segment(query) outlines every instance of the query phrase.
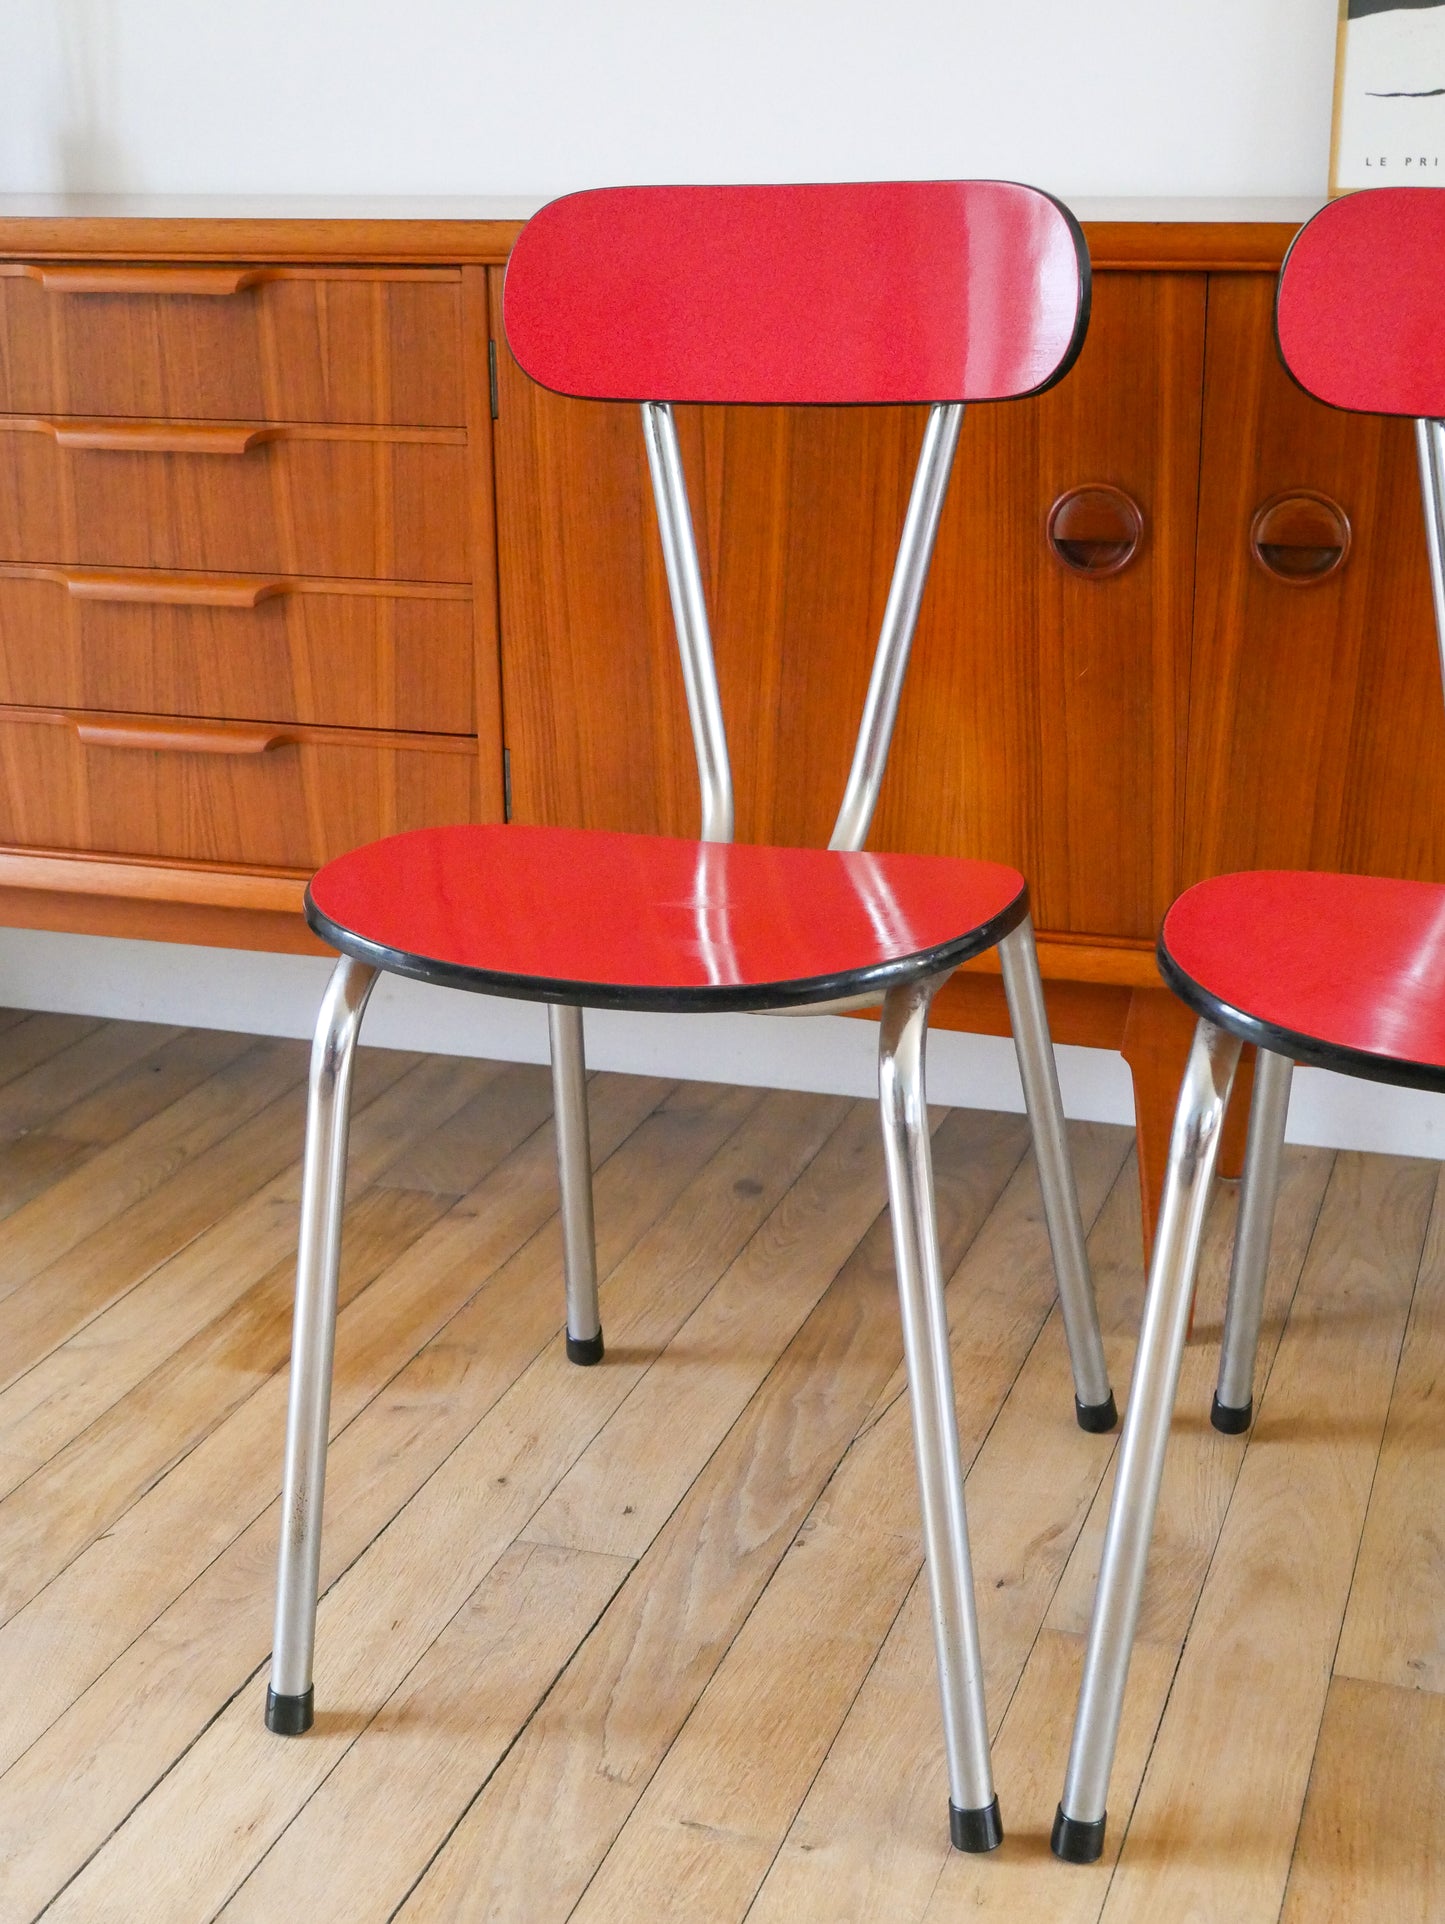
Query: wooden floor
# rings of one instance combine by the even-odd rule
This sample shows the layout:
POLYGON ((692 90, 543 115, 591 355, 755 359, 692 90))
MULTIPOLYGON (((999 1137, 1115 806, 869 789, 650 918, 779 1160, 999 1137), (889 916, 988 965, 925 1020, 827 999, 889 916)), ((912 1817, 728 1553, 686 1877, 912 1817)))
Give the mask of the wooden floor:
MULTIPOLYGON (((1078 1870, 1048 1856, 1115 1443, 1078 1432, 1024 1126, 1008 1115, 940 1113, 934 1149, 1005 1843, 990 1859, 952 1855, 876 1119, 869 1103, 604 1076, 592 1083, 606 1365, 586 1372, 565 1363, 546 1072, 364 1050, 358 1074, 318 1638, 316 1730, 290 1742, 263 1731, 305 1060, 300 1044, 47 1015, 0 1015, 0 1918, 70 1924, 422 1920, 717 1920, 1259 1924, 1445 1918, 1445 1225, 1435 1164, 1305 1150, 1288 1153, 1261 1362, 1262 1408, 1249 1446, 1207 1425, 1234 1193, 1218 1194, 1111 1799, 1108 1861, 1078 1870)), ((1071 1132, 1115 1382, 1124 1391, 1141 1300, 1136 1190, 1127 1132, 1085 1125, 1071 1132)))

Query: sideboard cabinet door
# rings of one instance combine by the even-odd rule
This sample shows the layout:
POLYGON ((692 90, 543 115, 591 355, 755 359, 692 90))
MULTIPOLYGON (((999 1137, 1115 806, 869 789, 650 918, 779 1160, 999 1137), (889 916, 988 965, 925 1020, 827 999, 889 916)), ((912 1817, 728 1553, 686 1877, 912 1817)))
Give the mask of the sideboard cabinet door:
POLYGON ((1298 866, 1445 880, 1445 722, 1425 551, 1412 423, 1339 413, 1305 396, 1282 370, 1272 336, 1273 277, 1216 275, 1210 287, 1185 840, 1186 880, 1241 868, 1298 866), (1260 532, 1282 534, 1284 543, 1254 553, 1260 532), (1348 547, 1329 532, 1331 522, 1348 524, 1348 547))
MULTIPOLYGON (((1037 401, 973 409, 966 420, 872 846, 1013 860, 1030 874, 1041 929, 1148 941, 1176 883, 1206 287, 1200 273, 1099 275, 1089 339, 1076 371, 1037 401), (1115 572, 1074 573, 1048 541, 1050 509, 1069 489, 1113 488, 1139 507, 1138 552, 1115 572)), ((531 385, 506 355, 494 275, 493 324, 500 367, 496 459, 504 701, 515 819, 695 834, 698 795, 636 408, 560 399, 531 385)), ((843 787, 923 425, 922 410, 678 410, 733 752, 739 838, 797 843, 825 841, 843 787)), ((1083 541, 1067 551, 1076 562, 1109 562, 1107 545, 1083 541)))

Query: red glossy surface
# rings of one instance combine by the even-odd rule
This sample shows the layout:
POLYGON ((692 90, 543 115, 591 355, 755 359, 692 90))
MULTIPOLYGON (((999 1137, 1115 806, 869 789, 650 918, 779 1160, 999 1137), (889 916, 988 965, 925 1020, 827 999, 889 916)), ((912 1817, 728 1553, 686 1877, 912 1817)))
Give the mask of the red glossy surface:
POLYGON ((656 1006, 672 993, 724 1007, 748 987, 839 978, 941 947, 1004 914, 1022 896, 1024 881, 1015 870, 995 864, 943 858, 769 848, 579 830, 494 825, 424 829, 370 844, 323 867, 310 883, 311 902, 337 930, 444 971, 475 971, 488 977, 635 992, 601 998, 656 1006))
POLYGON ((538 383, 562 393, 602 399, 778 403, 898 403, 999 399, 1035 391, 1061 371, 1076 350, 1082 296, 1081 237, 1055 202, 1028 186, 988 181, 608 189, 569 195, 540 210, 516 242, 507 270, 504 312, 508 340, 518 362, 538 383))
POLYGON ((1165 919, 1162 942, 1181 969, 1213 997, 1257 1021, 1341 1049, 1393 1062, 1445 1066, 1445 887, 1422 882, 1314 872, 1260 871, 1216 877, 1194 886, 1176 901, 1165 919))
POLYGON ((1342 409, 1408 416, 1445 416, 1445 188, 1391 188, 1355 193, 1325 207, 1297 235, 1282 270, 1277 303, 1277 331, 1283 359, 1299 384, 1319 399, 1342 409))

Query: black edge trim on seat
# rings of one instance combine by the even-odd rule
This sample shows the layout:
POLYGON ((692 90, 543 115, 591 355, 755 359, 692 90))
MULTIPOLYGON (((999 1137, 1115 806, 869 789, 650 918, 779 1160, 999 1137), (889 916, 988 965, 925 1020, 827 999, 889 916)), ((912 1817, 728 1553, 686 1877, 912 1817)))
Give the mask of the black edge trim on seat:
POLYGON ((1445 1093, 1445 1067, 1372 1054, 1292 1030, 1251 1015, 1224 1001, 1187 973, 1169 951, 1162 929, 1156 947, 1158 967, 1165 983, 1192 1011, 1249 1043, 1302 1064, 1385 1084, 1445 1093))
POLYGON ((308 884, 304 907, 308 926, 329 946, 383 971, 436 985, 536 1002, 659 1013, 760 1011, 796 1007, 875 991, 881 996, 887 989, 945 971, 997 945, 1020 925, 1030 911, 1027 884, 999 914, 946 944, 889 962, 828 976, 767 984, 713 985, 673 989, 567 981, 491 972, 414 955, 372 942, 332 921, 315 903, 308 884))

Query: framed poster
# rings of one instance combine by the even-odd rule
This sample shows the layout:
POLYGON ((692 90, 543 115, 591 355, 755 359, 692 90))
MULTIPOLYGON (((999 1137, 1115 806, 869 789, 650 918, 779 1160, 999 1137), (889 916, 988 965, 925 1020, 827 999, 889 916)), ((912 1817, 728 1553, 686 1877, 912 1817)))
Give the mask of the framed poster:
POLYGON ((1370 186, 1445 185, 1445 0, 1341 0, 1338 41, 1330 181, 1331 196, 1370 186))

